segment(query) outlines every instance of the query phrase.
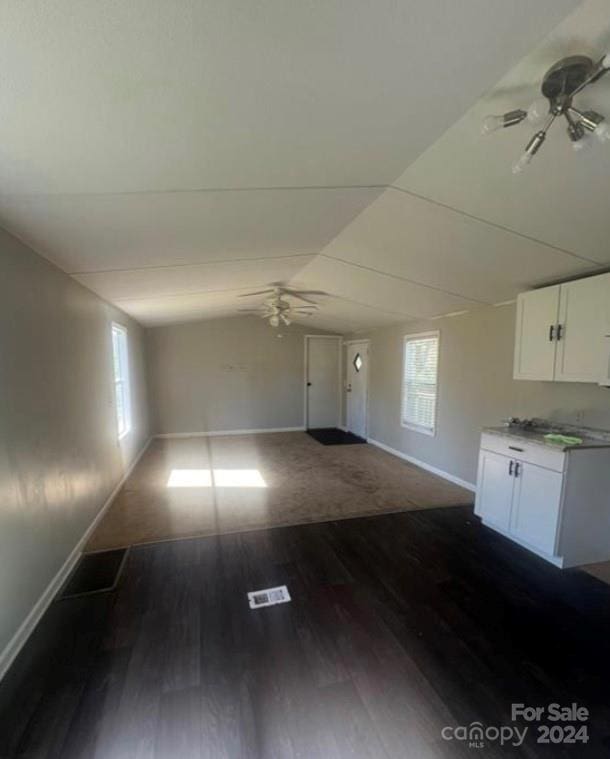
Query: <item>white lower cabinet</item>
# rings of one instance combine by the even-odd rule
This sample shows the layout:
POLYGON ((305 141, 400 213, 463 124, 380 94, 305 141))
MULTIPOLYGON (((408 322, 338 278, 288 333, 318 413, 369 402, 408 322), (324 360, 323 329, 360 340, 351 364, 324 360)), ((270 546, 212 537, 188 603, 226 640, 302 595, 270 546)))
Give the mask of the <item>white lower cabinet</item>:
POLYGON ((479 472, 475 513, 483 517, 487 522, 505 530, 509 529, 510 523, 514 484, 514 480, 509 473, 510 461, 504 456, 493 452, 481 450, 479 464, 479 472))
POLYGON ((610 558, 610 447, 565 450, 542 444, 531 444, 518 437, 483 432, 479 457, 475 512, 485 524, 560 567, 606 561, 610 558))
POLYGON ((479 458, 479 469, 475 512, 488 525, 496 528, 532 548, 551 556, 555 553, 563 474, 522 460, 482 449, 479 458))
POLYGON ((563 474, 524 462, 515 462, 515 469, 514 486, 510 524, 510 533, 514 536, 546 554, 554 555, 555 549, 563 478, 563 474))

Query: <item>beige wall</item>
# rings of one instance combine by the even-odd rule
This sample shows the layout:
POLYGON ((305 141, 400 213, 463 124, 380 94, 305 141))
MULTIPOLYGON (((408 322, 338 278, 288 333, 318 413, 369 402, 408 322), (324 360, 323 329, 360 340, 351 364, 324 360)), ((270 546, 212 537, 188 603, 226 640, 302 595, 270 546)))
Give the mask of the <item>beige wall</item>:
POLYGON ((298 325, 276 330, 257 317, 235 317, 147 329, 148 379, 154 416, 154 429, 156 433, 201 432, 229 430, 298 427, 303 425, 304 335, 317 332, 298 325))
POLYGON ((587 384, 519 381, 512 380, 515 305, 485 308, 452 318, 416 322, 372 332, 369 395, 369 437, 465 480, 475 483, 480 427, 500 424, 502 419, 511 416, 536 416, 601 428, 610 429, 610 390, 587 384), (404 334, 440 329, 439 386, 437 434, 431 437, 401 427, 399 414, 402 359, 402 339, 404 334))
POLYGON ((142 328, 4 232, 0 231, 0 650, 1 652, 86 530, 148 435, 142 328), (129 330, 134 429, 119 445, 117 439, 113 384, 110 324, 112 319, 122 322, 129 330))

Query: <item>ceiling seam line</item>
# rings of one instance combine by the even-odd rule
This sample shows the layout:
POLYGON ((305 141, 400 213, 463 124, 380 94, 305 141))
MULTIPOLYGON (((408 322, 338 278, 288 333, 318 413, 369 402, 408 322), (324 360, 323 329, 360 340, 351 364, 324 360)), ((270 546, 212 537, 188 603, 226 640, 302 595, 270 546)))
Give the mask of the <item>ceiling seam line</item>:
POLYGON ((181 292, 141 297, 121 297, 115 298, 116 302, 130 302, 152 300, 167 298, 176 298, 186 296, 224 293, 239 292, 259 285, 245 285, 241 287, 209 290, 185 291, 181 292))
POLYGON ((338 298, 340 300, 362 306, 368 309, 382 313, 388 314, 392 314, 406 318, 410 320, 417 320, 421 318, 407 313, 379 308, 375 306, 372 306, 363 302, 342 296, 336 295, 331 295, 330 297, 338 298))
POLYGON ((298 185, 294 186, 288 185, 229 187, 210 187, 181 189, 177 188, 157 190, 138 190, 90 192, 24 193, 0 193, 0 199, 11 198, 33 199, 93 197, 103 197, 141 195, 162 195, 208 193, 257 192, 291 191, 342 190, 384 190, 390 188, 390 184, 350 184, 348 185, 298 185))
POLYGON ((211 261, 206 261, 190 263, 159 265, 119 269, 112 269, 84 271, 65 272, 71 276, 96 275, 100 274, 133 272, 151 270, 162 270, 169 269, 222 264, 229 263, 238 263, 253 262, 269 260, 282 260, 294 258, 314 258, 318 253, 302 253, 277 256, 266 256, 251 258, 221 259, 215 259, 211 261))
MULTIPOLYGON (((202 295, 224 293, 237 292, 248 288, 246 287, 200 291, 185 292, 143 297, 144 298, 116 298, 114 302, 122 302, 127 301, 132 302, 195 295, 202 295)), ((392 314, 411 319, 416 319, 420 318, 404 312, 384 309, 356 300, 339 295, 329 293, 326 297, 338 299, 347 302, 353 303, 381 313, 392 314)), ((230 308, 233 306, 223 306, 220 308, 230 308)), ((290 293, 285 294, 290 298, 290 293)))
POLYGON ((389 185, 387 189, 392 189, 444 209, 448 210, 477 222, 519 237, 546 247, 555 252, 563 253, 571 256, 577 259, 598 266, 602 266, 603 264, 578 254, 570 250, 558 247, 539 239, 525 234, 505 226, 490 221, 444 203, 395 185, 389 185))
POLYGON ((379 275, 405 282, 458 298, 482 305, 491 305, 492 301, 486 301, 474 298, 417 281, 400 275, 396 275, 361 264, 352 262, 341 258, 324 253, 319 253, 319 257, 325 258, 329 260, 335 260, 350 266, 374 273, 379 275))

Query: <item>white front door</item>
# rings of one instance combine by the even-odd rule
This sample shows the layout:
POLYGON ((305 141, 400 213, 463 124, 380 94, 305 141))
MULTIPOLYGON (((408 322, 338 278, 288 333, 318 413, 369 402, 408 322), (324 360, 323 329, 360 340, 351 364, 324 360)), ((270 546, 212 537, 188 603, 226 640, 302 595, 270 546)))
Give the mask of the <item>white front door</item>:
POLYGON ((327 337, 307 336, 307 427, 311 429, 337 427, 340 419, 340 359, 341 337, 327 337))
POLYGON ((367 431, 367 389, 369 354, 367 342, 348 343, 346 354, 346 395, 347 427, 349 431, 365 439, 367 431))

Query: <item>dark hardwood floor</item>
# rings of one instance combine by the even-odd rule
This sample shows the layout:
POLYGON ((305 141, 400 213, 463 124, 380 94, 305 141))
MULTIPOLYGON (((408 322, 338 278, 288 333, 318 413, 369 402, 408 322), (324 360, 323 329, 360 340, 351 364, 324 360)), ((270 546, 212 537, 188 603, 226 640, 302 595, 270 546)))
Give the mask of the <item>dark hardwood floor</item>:
POLYGON ((20 757, 189 759, 193 757, 261 758, 406 757, 609 757, 610 753, 610 587, 577 569, 561 572, 481 526, 468 508, 446 508, 132 547, 116 591, 54 602, 0 687, 0 757, 20 757), (486 726, 511 725, 510 706, 514 701, 536 706, 577 702, 590 710, 588 745, 537 745, 533 728, 520 749, 491 742, 479 749, 441 738, 442 727, 482 722, 486 726), (253 611, 248 608, 246 591, 287 584, 293 602, 253 611))

